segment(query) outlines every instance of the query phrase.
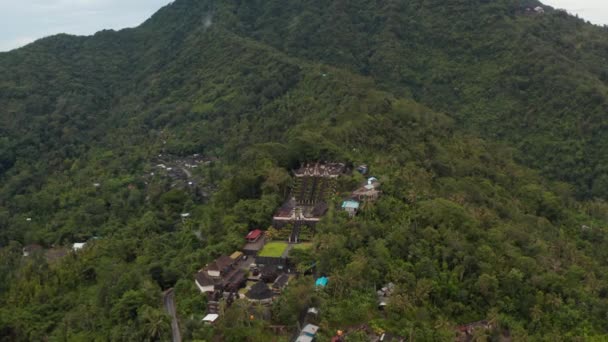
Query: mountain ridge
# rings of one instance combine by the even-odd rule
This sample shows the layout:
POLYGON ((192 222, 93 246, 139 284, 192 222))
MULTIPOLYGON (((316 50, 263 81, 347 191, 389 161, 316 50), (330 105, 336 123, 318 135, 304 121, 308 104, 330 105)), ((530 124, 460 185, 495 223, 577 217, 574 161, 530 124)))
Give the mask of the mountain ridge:
MULTIPOLYGON (((287 4, 277 1, 209 1, 179 0, 161 10, 138 28, 117 32, 102 32, 88 38, 55 36, 0 57, 0 325, 0 340, 167 340, 170 328, 160 309, 160 291, 173 286, 184 340, 266 341, 274 337, 268 325, 277 323, 294 330, 300 313, 311 305, 320 308, 321 338, 331 338, 332 331, 364 323, 381 330, 425 340, 450 340, 456 326, 485 319, 497 322, 498 329, 484 333, 491 339, 508 333, 513 339, 552 340, 598 339, 608 331, 603 318, 608 309, 606 273, 606 205, 592 183, 603 174, 602 136, 587 138, 602 128, 603 93, 602 66, 595 64, 608 41, 600 30, 557 12, 523 17, 518 10, 536 2, 514 7, 507 1, 442 3, 435 1, 300 1, 287 4), (334 198, 312 241, 312 252, 301 252, 294 259, 300 268, 315 263, 317 273, 331 276, 327 291, 315 291, 309 276, 297 278, 269 310, 270 319, 251 322, 246 303, 240 302, 226 309, 219 325, 210 328, 199 321, 207 303, 192 280, 192 274, 220 255, 239 250, 249 229, 266 228, 291 185, 290 171, 302 163, 321 160, 367 165, 382 182, 383 196, 352 219, 338 210, 340 197, 334 198), (179 159, 198 153, 209 163, 192 173, 198 189, 192 190, 158 171, 157 158, 179 159), (21 247, 35 243, 49 249, 89 240, 88 248, 59 262, 22 256, 21 247), (397 287, 395 298, 383 314, 376 311, 376 288, 389 281, 397 287), (534 110, 530 88, 539 93, 539 108, 562 109, 565 102, 575 113, 534 110), (590 86, 576 78, 569 57, 581 64, 590 86), (537 45, 536 35, 551 36, 562 31, 549 45, 537 45), (577 120, 588 120, 589 127, 572 136, 577 120), (546 85, 560 85, 574 94, 564 99, 561 87, 541 92, 546 85), (590 37, 572 51, 570 43, 584 33, 590 37), (541 57, 524 63, 526 51, 541 57), (569 152, 553 161, 553 150, 569 152), (563 27, 577 28, 571 35, 563 27)), ((355 173, 339 180, 337 192, 345 195, 365 179, 355 173)))

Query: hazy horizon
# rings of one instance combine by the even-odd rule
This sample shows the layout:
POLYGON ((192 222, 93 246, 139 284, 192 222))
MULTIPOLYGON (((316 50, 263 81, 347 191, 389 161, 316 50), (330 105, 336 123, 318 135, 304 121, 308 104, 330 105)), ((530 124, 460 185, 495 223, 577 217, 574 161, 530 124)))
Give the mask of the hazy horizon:
MULTIPOLYGON (((78 35, 90 35, 104 29, 120 29, 137 26, 142 23, 160 8, 172 2, 171 0, 22 0, 18 2, 0 2, 0 21, 5 25, 0 32, 0 51, 7 51, 23 46, 41 38, 56 34, 63 33, 78 35)), ((602 25, 608 24, 608 2, 600 0, 547 0, 544 4, 557 8, 562 8, 595 24, 602 25)))

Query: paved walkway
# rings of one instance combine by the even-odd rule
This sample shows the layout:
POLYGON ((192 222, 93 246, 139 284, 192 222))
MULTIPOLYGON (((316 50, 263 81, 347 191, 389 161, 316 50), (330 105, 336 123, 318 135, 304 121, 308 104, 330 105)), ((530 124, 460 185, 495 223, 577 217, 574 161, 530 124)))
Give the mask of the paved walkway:
POLYGON ((283 258, 287 258, 288 255, 290 251, 291 251, 295 244, 290 243, 287 247, 283 253, 281 257, 283 258))

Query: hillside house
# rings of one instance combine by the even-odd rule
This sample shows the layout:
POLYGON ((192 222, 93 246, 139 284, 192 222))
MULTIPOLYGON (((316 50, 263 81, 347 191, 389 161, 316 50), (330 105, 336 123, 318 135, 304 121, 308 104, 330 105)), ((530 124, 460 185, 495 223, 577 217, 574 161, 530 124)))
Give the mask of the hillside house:
POLYGON ((246 272, 236 266, 241 259, 238 255, 243 256, 239 252, 232 255, 239 258, 235 259, 228 256, 222 256, 212 262, 206 267, 200 270, 195 276, 195 282, 200 291, 204 293, 212 293, 216 291, 225 291, 234 292, 243 286, 246 281, 246 272))
POLYGON ((347 200, 342 203, 342 209, 348 213, 350 217, 354 217, 357 213, 361 204, 357 201, 353 200, 347 200))
POLYGON ((236 261, 228 256, 222 256, 212 262, 206 267, 206 271, 209 276, 214 277, 220 277, 230 272, 235 262, 236 261))
POLYGON ((263 236, 263 232, 261 230, 257 229, 251 231, 247 234, 246 239, 248 243, 253 243, 257 241, 263 236))
POLYGON ((380 192, 377 187, 377 186, 366 184, 366 185, 360 188, 353 192, 353 197, 359 201, 367 202, 371 202, 375 201, 379 198, 380 194, 380 192))
POLYGON ((206 271, 207 270, 201 269, 195 276, 195 282, 197 286, 202 293, 212 293, 217 290, 221 290, 222 281, 220 278, 210 277, 206 271))

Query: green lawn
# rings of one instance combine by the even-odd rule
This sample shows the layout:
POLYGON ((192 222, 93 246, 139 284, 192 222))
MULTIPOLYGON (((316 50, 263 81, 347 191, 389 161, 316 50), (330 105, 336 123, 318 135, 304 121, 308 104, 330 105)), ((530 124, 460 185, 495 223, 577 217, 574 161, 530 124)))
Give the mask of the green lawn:
POLYGON ((297 249, 306 250, 311 248, 312 247, 312 243, 302 243, 294 245, 293 249, 297 249))
POLYGON ((286 249, 288 245, 286 242, 268 242, 264 247, 264 248, 260 251, 259 256, 264 257, 281 257, 283 253, 286 249))

